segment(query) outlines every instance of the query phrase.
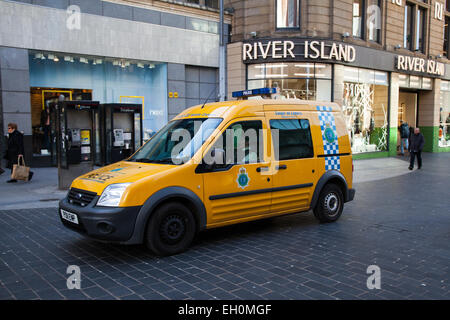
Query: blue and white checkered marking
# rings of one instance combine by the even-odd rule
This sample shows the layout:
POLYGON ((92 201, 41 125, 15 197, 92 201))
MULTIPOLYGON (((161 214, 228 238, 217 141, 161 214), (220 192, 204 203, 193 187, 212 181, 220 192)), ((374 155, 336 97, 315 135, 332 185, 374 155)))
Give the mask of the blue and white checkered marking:
POLYGON ((340 157, 332 155, 339 155, 339 147, 337 131, 334 114, 333 116, 332 112, 332 108, 323 106, 317 106, 317 110, 319 111, 319 120, 322 133, 323 143, 324 149, 325 161, 325 171, 336 170, 340 171, 340 157))

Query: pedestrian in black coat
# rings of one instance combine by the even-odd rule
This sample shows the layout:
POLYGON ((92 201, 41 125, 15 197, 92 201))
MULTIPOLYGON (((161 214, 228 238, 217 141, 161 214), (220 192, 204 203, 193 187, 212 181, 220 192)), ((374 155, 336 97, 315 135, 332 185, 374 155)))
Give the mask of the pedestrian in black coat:
MULTIPOLYGON (((24 156, 24 149, 23 134, 17 130, 17 124, 13 123, 8 123, 8 131, 9 135, 8 138, 7 149, 5 157, 8 161, 7 167, 13 171, 13 165, 18 163, 18 158, 20 155, 24 156)), ((18 181, 14 179, 12 179, 6 182, 13 183, 18 181)), ((34 173, 30 172, 29 180, 31 180, 33 174, 34 173)))
POLYGON ((418 169, 422 169, 422 151, 424 147, 425 143, 425 140, 423 134, 421 133, 419 128, 415 128, 414 135, 413 133, 410 137, 410 142, 409 149, 411 156, 409 170, 413 170, 414 169, 415 159, 417 156, 418 164, 418 169))

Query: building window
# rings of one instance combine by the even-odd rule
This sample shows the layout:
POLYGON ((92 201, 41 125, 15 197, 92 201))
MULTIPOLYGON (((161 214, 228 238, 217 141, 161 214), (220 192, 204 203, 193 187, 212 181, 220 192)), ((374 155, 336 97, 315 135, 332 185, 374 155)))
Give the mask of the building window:
MULTIPOLYGON (((422 4, 418 4, 412 3, 407 2, 405 6, 404 21, 404 48, 412 51, 416 51, 420 52, 425 53, 425 40, 426 32, 425 30, 427 18, 427 9, 422 4)), ((419 2, 428 4, 428 1, 424 0, 419 2)))
POLYGON ((413 19, 414 5, 407 3, 405 7, 404 22, 404 48, 410 50, 412 50, 413 24, 413 19))
POLYGON ((218 9, 219 7, 219 0, 205 0, 205 4, 206 6, 211 8, 218 9))
POLYGON ((364 31, 364 15, 365 9, 364 11, 365 6, 364 4, 365 0, 354 0, 353 3, 353 37, 359 38, 363 39, 364 31))
POLYGON ((440 117, 439 136, 438 134, 439 140, 439 147, 450 147, 450 81, 441 81, 441 85, 440 108, 440 117))
POLYGON ((332 83, 332 65, 327 64, 309 63, 271 63, 267 64, 258 64, 248 66, 248 78, 247 89, 254 89, 268 87, 276 87, 280 89, 280 93, 282 97, 286 98, 317 101, 331 101, 332 83))
POLYGON ((276 3, 277 20, 276 24, 278 29, 300 29, 300 0, 277 0, 276 3))
MULTIPOLYGON (((448 17, 445 17, 444 31, 444 45, 443 52, 445 57, 447 57, 447 59, 450 59, 450 36, 450 30, 449 25, 450 21, 450 17, 446 16, 448 17)), ((448 1, 449 3, 450 1, 450 0, 448 1)))
POLYGON ((450 0, 446 0, 446 11, 450 12, 450 0))
POLYGON ((369 40, 375 42, 380 43, 381 41, 381 29, 382 23, 381 4, 381 0, 369 0, 369 4, 368 11, 369 15, 367 19, 368 19, 368 34, 369 40))
POLYGON ((421 8, 417 10, 416 27, 416 31, 415 42, 416 42, 415 46, 415 50, 424 53, 425 46, 424 45, 425 22, 426 20, 426 10, 421 8))
POLYGON ((344 86, 343 109, 346 119, 352 146, 353 153, 359 153, 383 151, 388 151, 388 107, 389 86, 388 73, 374 70, 344 67, 344 86))

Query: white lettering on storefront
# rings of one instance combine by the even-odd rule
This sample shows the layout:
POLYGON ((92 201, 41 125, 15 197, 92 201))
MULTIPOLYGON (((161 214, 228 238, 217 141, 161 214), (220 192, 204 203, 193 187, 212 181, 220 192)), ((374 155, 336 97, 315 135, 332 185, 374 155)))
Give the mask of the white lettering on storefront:
POLYGON ((432 75, 445 76, 445 65, 439 62, 431 60, 426 60, 422 58, 407 56, 398 56, 397 58, 396 69, 403 71, 412 72, 427 73, 432 75))
MULTIPOLYGON (((296 58, 294 51, 296 44, 292 41, 270 41, 266 44, 260 42, 256 42, 252 44, 246 43, 243 46, 243 61, 252 60, 257 60, 259 57, 265 60, 269 58, 276 59, 296 58)), ((332 43, 329 53, 327 53, 327 49, 330 45, 323 41, 304 41, 304 57, 310 59, 335 60, 335 61, 354 62, 356 59, 356 50, 353 46, 344 44, 332 43)))

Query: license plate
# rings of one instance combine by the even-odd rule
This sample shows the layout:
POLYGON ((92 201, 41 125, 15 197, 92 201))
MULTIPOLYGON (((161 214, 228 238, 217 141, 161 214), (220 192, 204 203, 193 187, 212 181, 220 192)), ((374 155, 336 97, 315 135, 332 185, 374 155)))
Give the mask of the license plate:
POLYGON ((62 219, 63 219, 75 224, 79 224, 77 215, 66 211, 61 209, 61 215, 62 219))

